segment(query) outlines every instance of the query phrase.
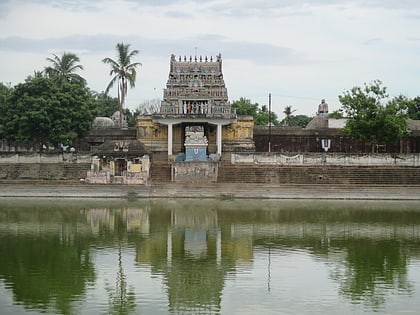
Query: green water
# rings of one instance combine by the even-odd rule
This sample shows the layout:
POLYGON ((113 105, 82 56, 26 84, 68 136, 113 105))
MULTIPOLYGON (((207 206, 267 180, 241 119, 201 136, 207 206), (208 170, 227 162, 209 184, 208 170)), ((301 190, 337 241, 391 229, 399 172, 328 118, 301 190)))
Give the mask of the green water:
POLYGON ((416 202, 330 201, 210 200, 165 199, 128 201, 119 200, 13 199, 0 199, 0 314, 342 314, 418 314, 420 309, 420 205, 416 202))

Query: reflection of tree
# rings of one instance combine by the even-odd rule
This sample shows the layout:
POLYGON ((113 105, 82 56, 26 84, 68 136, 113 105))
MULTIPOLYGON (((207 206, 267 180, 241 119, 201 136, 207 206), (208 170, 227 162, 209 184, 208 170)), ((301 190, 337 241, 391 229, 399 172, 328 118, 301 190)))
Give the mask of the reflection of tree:
POLYGON ((106 314, 116 314, 121 315, 130 314, 134 310, 136 306, 135 301, 135 295, 132 289, 130 292, 127 288, 127 283, 126 276, 124 273, 122 257, 122 241, 123 235, 126 235, 126 226, 124 223, 124 221, 119 212, 117 212, 115 220, 116 224, 115 229, 118 236, 118 270, 115 283, 115 288, 111 288, 109 285, 106 289, 108 293, 109 299, 109 310, 106 314))
POLYGON ((75 297, 80 296, 85 292, 86 283, 94 281, 95 275, 92 261, 85 242, 78 240, 71 241, 62 236, 34 237, 29 238, 24 236, 14 235, 0 238, 0 253, 8 253, 0 257, 0 274, 12 288, 15 300, 22 302, 28 308, 48 309, 54 301, 57 313, 66 314, 72 313, 71 307, 75 297))
POLYGON ((346 269, 343 274, 336 274, 335 277, 341 284, 340 293, 354 301, 361 301, 375 308, 379 307, 385 302, 386 294, 390 288, 394 288, 399 293, 411 293, 411 286, 407 278, 407 266, 408 254, 397 240, 377 241, 366 239, 348 240, 344 245, 347 249, 347 253, 345 265, 346 269))
POLYGON ((176 257, 176 263, 173 264, 171 269, 166 271, 166 278, 168 289, 169 307, 172 312, 179 313, 216 313, 220 313, 221 294, 224 284, 224 278, 226 271, 223 265, 218 268, 213 256, 206 259, 190 259, 186 257, 176 257))

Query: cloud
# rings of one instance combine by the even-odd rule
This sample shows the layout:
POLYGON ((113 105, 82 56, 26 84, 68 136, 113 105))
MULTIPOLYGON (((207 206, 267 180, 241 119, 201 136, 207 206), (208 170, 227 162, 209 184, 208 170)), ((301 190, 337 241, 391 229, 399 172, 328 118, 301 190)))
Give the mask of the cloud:
POLYGON ((384 41, 383 40, 382 38, 371 38, 363 42, 363 45, 373 45, 384 41))
POLYGON ((392 90, 407 91, 408 96, 413 97, 418 93, 418 85, 419 43, 420 1, 397 0, 251 0, 5 0, 0 1, 0 82, 20 82, 35 69, 40 69, 46 65, 46 59, 53 53, 72 52, 78 54, 85 69, 84 75, 93 89, 102 89, 108 82, 108 68, 100 61, 105 57, 116 57, 115 45, 122 41, 141 51, 136 60, 144 64, 139 71, 139 84, 129 94, 133 105, 144 99, 163 97, 156 94, 166 83, 170 55, 183 56, 213 56, 222 53, 225 77, 230 96, 234 98, 245 97, 261 104, 266 103, 268 91, 272 92, 273 98, 293 107, 302 113, 316 112, 318 102, 312 102, 325 97, 332 104, 331 98, 352 87, 379 78, 392 90), (14 64, 19 59, 19 70, 14 64))
POLYGON ((109 34, 110 35, 90 35, 86 36, 80 35, 68 36, 60 38, 30 39, 32 38, 14 37, 0 38, 0 50, 7 51, 21 52, 40 53, 46 54, 64 52, 77 52, 81 54, 93 53, 98 54, 108 53, 113 50, 117 42, 123 42, 131 44, 132 49, 139 49, 141 53, 154 56, 160 56, 166 58, 172 53, 183 55, 195 55, 195 47, 197 47, 198 54, 213 55, 223 52, 223 55, 229 58, 246 60, 258 64, 286 64, 301 63, 305 61, 304 57, 294 50, 290 48, 264 43, 237 41, 228 38, 217 34, 201 34, 194 37, 174 40, 163 40, 146 38, 138 36, 129 36, 121 37, 109 34))

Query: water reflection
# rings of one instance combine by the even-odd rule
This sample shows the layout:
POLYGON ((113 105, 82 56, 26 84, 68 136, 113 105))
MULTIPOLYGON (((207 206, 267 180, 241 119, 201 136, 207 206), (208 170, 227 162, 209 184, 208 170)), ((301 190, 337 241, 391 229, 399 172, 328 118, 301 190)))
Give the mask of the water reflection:
MULTIPOLYGON (((290 288, 310 286, 335 292, 336 296, 312 301, 310 297, 285 306, 284 313, 307 313, 309 304, 313 302, 311 313, 326 313, 321 304, 335 305, 332 314, 338 311, 362 313, 387 309, 396 310, 409 299, 418 301, 420 282, 409 274, 410 267, 419 265, 420 208, 416 203, 338 202, 175 200, 162 200, 89 202, 61 201, 59 205, 55 200, 13 201, 5 199, 0 201, 0 281, 7 291, 0 298, 0 303, 6 301, 9 293, 13 301, 1 312, 13 314, 19 307, 41 313, 79 314, 100 313, 112 314, 159 313, 200 313, 211 314, 228 313, 245 305, 250 305, 249 313, 278 311, 278 299, 293 301, 297 299, 290 288), (296 274, 316 273, 325 268, 327 277, 317 277, 316 284, 307 279, 293 279, 287 282, 287 267, 296 274), (161 279, 163 288, 159 291, 143 285, 147 281, 143 276, 146 270, 150 279, 161 279), (229 300, 232 287, 238 296, 247 296, 249 300, 229 300), (102 253, 112 253, 112 259, 104 260, 102 253), (386 300, 391 297, 401 297, 390 305, 386 300), (104 295, 91 293, 104 290, 104 295), (240 279, 243 286, 236 286, 240 279), (292 258, 290 265, 284 265, 292 258)), ((414 302, 407 311, 414 313, 420 306, 420 302, 414 302)))

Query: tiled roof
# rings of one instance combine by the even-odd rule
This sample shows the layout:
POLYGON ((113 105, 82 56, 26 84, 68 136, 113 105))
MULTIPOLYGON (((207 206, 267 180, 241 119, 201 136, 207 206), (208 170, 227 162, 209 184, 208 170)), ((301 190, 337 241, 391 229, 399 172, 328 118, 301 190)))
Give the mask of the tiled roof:
POLYGON ((101 145, 96 148, 94 153, 106 154, 108 155, 141 156, 146 154, 150 154, 151 151, 139 140, 108 140, 101 145))

